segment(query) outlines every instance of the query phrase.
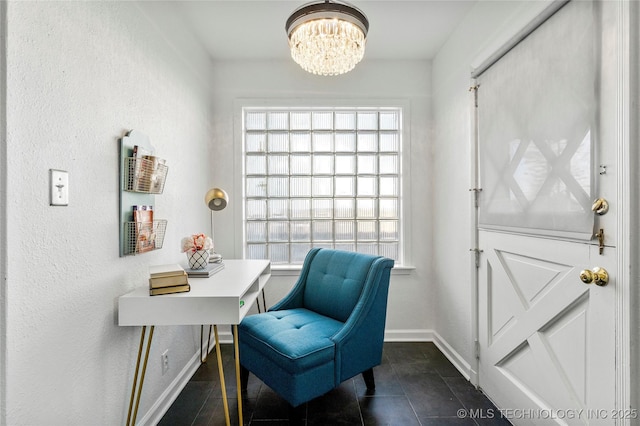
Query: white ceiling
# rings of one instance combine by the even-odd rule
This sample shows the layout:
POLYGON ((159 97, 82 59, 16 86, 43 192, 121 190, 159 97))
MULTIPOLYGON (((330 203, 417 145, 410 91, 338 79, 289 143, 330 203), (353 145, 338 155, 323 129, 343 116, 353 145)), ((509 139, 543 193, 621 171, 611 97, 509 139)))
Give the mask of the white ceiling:
MULTIPOLYGON (((206 0, 202 1, 178 1, 173 3, 177 14, 182 15, 214 59, 280 59, 289 57, 285 23, 291 13, 309 0, 206 0)), ((432 59, 471 7, 478 0, 410 0, 404 1, 384 0, 354 0, 349 2, 361 9, 369 19, 370 27, 365 55, 370 58, 381 59, 432 59)))

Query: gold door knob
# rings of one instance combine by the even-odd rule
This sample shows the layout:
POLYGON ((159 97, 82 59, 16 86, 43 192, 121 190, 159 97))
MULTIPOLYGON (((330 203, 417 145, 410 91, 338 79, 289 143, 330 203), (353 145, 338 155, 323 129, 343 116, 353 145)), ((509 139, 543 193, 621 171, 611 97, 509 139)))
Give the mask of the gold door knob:
POLYGON ((594 283, 599 286, 605 286, 609 281, 609 274, 604 268, 596 267, 591 270, 584 269, 580 274, 580 278, 583 283, 588 284, 594 283))
POLYGON ((607 201, 603 198, 597 198, 592 205, 592 210, 595 214, 599 215, 603 215, 607 213, 609 209, 609 205, 607 201))

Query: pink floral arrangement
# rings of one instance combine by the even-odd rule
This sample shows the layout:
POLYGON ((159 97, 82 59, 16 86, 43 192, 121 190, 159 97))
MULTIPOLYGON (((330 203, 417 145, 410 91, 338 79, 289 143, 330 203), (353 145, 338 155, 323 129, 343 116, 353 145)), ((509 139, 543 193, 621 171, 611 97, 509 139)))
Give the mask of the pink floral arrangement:
POLYGON ((186 252, 191 251, 193 252, 203 250, 208 250, 213 248, 213 242, 211 238, 202 233, 200 234, 194 234, 190 236, 185 237, 181 240, 181 244, 182 252, 186 252))

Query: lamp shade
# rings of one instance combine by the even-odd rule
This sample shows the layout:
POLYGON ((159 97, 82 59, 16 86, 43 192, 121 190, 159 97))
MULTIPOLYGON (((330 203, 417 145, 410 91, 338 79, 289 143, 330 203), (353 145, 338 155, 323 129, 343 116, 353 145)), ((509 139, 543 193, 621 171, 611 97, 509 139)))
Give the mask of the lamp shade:
POLYGON ((211 211, 216 211, 223 210, 226 206, 228 202, 228 194, 223 189, 217 188, 212 188, 206 193, 205 198, 205 203, 211 211))

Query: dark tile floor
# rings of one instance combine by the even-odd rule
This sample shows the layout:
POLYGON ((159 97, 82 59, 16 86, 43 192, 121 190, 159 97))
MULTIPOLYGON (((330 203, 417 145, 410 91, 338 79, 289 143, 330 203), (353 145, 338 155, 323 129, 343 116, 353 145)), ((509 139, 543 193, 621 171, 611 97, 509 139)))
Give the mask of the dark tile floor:
MULTIPOLYGON (((292 417, 287 403, 254 376, 250 375, 247 392, 243 396, 243 416, 245 425, 264 426, 298 424, 310 426, 319 425, 390 425, 395 426, 426 425, 510 425, 508 421, 499 417, 499 413, 490 401, 467 381, 437 348, 432 342, 389 342, 384 344, 383 363, 374 368, 376 388, 373 392, 367 391, 361 375, 342 383, 338 388, 297 408, 292 417)), ((212 426, 225 424, 215 353, 211 352, 207 363, 201 366, 160 422, 159 426, 202 425, 212 426)), ((235 372, 232 345, 222 345, 221 351, 223 359, 231 422, 232 426, 238 423, 235 372)))

